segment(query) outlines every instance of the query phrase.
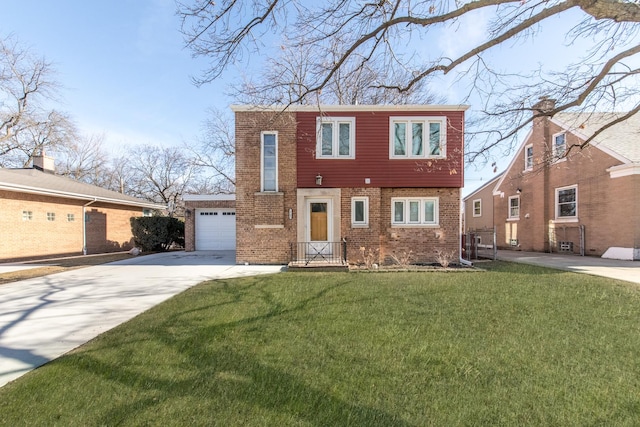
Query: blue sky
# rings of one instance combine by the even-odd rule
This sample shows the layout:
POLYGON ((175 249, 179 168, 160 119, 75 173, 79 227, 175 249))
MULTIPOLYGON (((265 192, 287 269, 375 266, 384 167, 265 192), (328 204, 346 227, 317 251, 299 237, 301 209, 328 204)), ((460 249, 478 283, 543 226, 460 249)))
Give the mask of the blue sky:
MULTIPOLYGON (((35 0, 2 0, 0 36, 15 34, 24 46, 53 63, 57 71, 56 80, 62 85, 60 109, 69 113, 84 134, 105 134, 106 148, 116 150, 129 144, 177 145, 196 140, 209 107, 224 109, 234 101, 224 95, 228 83, 224 80, 198 88, 191 83, 190 76, 198 75, 205 65, 204 60, 195 60, 184 46, 173 0, 61 0, 57 1, 35 0)), ((552 61, 555 55, 566 55, 571 49, 549 50, 547 40, 553 40, 556 47, 569 23, 555 20, 541 33, 537 43, 523 42, 501 46, 495 54, 506 68, 519 64, 552 61)), ((484 37, 484 25, 488 17, 481 14, 439 34, 433 39, 443 53, 453 56, 462 52, 484 37)), ((465 194, 494 177, 492 168, 487 166, 478 170, 472 166, 466 168, 465 194)), ((460 103, 463 94, 457 91, 451 77, 444 77, 439 89, 451 104, 460 103)), ((225 73, 226 80, 242 73, 240 66, 225 73)), ((508 165, 509 158, 498 158, 499 172, 508 165)), ((431 49, 430 43, 423 43, 426 49, 431 49)))

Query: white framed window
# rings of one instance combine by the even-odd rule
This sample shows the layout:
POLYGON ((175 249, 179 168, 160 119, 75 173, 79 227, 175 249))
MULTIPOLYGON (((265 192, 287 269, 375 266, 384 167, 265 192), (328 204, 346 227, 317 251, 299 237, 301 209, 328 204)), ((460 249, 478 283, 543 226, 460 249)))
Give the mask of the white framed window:
POLYGON ((435 198, 391 198, 391 205, 392 225, 404 225, 427 226, 439 225, 439 200, 436 196, 435 198))
POLYGON ((55 213, 53 212, 47 212, 47 220, 50 221, 55 221, 55 213))
POLYGON ((316 159, 330 158, 355 159, 355 117, 317 117, 317 138, 316 159))
POLYGON ((151 217, 153 213, 154 212, 150 209, 143 209, 143 217, 151 217))
POLYGON ((572 186, 562 187, 555 189, 555 205, 556 219, 563 220, 561 219, 566 219, 570 220, 577 219, 577 207, 578 209, 577 200, 577 184, 572 186))
POLYGON ((266 131, 261 133, 261 192, 276 192, 278 188, 277 177, 278 152, 277 145, 278 133, 275 131, 266 131))
POLYGON ((566 135, 567 134, 563 133, 553 135, 553 141, 552 154, 554 159, 557 160, 564 158, 567 149, 566 142, 566 135))
POLYGON ((533 145, 528 145, 525 147, 524 154, 524 165, 524 169, 527 170, 532 170, 533 168, 533 145))
POLYGON ((509 219, 519 219, 520 207, 520 196, 515 195, 517 196, 510 196, 508 200, 509 205, 508 218, 509 219))
POLYGON ((473 200, 473 217, 479 217, 482 215, 481 206, 481 199, 475 199, 477 200, 473 200))
POLYGON ((31 211, 22 210, 22 217, 23 221, 31 221, 33 218, 33 212, 31 211))
POLYGON ((446 117, 390 117, 390 159, 418 158, 446 158, 446 117))
POLYGON ((369 197, 354 197, 351 199, 352 225, 354 227, 364 227, 368 226, 369 222, 368 223, 369 197))
POLYGON ((74 222, 75 220, 75 215, 72 213, 68 213, 67 216, 67 222, 74 222))

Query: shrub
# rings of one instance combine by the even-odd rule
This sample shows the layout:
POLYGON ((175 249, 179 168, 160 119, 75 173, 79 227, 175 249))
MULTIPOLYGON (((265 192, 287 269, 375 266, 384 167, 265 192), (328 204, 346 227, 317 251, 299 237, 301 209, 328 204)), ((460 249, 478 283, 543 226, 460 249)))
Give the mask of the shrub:
POLYGON ((184 246, 184 223, 176 218, 157 216, 151 217, 134 217, 130 219, 135 245, 145 251, 166 251, 173 245, 184 246))

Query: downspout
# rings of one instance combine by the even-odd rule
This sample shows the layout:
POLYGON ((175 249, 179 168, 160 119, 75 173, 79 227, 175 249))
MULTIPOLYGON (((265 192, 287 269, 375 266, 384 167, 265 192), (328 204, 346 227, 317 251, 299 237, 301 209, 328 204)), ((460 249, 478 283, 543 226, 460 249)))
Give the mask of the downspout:
POLYGON ((93 198, 95 199, 83 205, 82 210, 82 221, 83 243, 83 255, 87 255, 87 249, 86 228, 86 207, 87 207, 96 202, 97 202, 97 198, 93 198))
MULTIPOLYGON (((464 231, 462 228, 462 216, 463 215, 459 214, 459 260, 460 264, 469 267, 473 267, 473 263, 467 260, 465 260, 462 256, 463 246, 462 238, 464 231)), ((462 208, 464 203, 462 195, 462 190, 460 193, 460 208, 462 208)))

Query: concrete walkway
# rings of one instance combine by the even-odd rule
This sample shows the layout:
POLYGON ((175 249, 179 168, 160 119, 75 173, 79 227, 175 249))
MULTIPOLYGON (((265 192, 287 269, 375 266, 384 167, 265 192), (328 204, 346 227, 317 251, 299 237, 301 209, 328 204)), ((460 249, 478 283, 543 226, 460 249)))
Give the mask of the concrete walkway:
POLYGON ((537 265, 569 271, 606 277, 640 284, 640 261, 630 261, 606 259, 595 257, 560 254, 498 250, 498 259, 508 261, 537 265))
POLYGON ((176 252, 148 255, 130 259, 7 284, 0 286, 0 387, 33 369, 85 343, 100 334, 132 318, 142 312, 203 281, 280 272, 283 266, 235 265, 235 253, 231 251, 198 251, 194 252, 176 252))

